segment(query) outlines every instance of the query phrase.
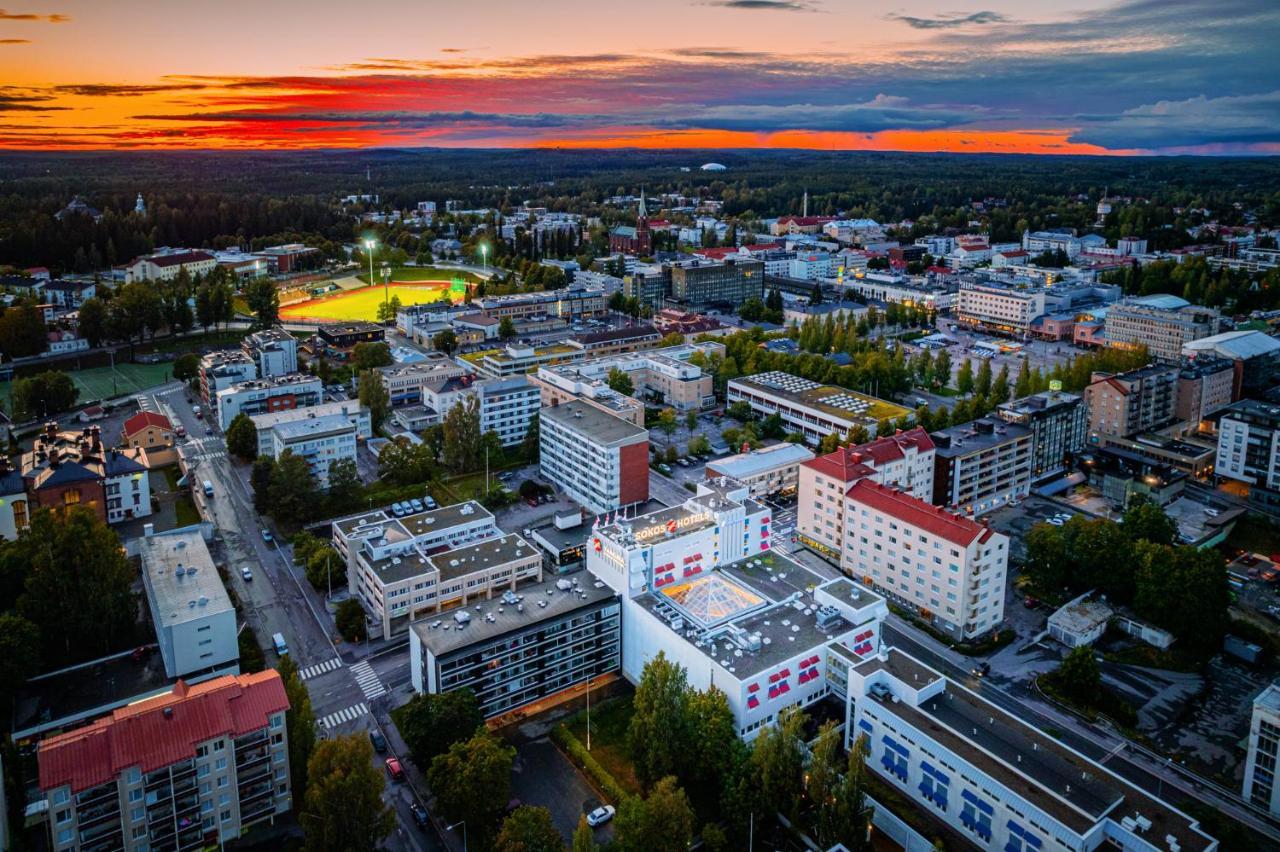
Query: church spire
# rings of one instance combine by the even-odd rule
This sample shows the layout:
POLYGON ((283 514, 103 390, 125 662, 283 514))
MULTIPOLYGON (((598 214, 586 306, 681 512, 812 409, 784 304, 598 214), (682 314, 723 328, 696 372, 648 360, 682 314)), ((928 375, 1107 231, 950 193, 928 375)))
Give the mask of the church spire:
POLYGON ((638 218, 643 219, 647 219, 647 210, 645 200, 645 190, 642 185, 642 189, 639 203, 638 214, 638 218))

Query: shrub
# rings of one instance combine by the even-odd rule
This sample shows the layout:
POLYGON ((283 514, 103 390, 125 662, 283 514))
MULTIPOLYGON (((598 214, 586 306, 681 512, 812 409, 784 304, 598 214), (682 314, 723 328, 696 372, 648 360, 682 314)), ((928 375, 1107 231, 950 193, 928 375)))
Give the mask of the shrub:
POLYGON ((586 772, 606 799, 615 804, 619 804, 627 798, 627 793, 608 771, 598 763, 577 737, 570 732, 566 725, 561 724, 552 729, 551 738, 568 756, 570 760, 586 772))

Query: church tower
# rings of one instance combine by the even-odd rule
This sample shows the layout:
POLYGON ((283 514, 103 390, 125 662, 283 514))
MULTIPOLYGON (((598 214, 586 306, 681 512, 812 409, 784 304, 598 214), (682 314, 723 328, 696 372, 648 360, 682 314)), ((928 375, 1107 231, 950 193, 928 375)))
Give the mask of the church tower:
POLYGON ((138 193, 135 204, 134 213, 142 216, 146 216, 146 206, 142 194, 138 193))

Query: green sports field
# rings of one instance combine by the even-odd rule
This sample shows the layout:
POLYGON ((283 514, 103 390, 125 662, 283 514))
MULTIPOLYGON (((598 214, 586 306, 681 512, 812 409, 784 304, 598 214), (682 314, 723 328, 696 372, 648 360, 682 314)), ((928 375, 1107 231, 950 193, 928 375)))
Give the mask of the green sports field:
MULTIPOLYGON (((136 393, 168 381, 171 377, 171 364, 140 364, 126 363, 115 365, 114 372, 110 366, 66 371, 80 391, 78 402, 82 404, 89 401, 108 399, 115 395, 136 393)), ((0 383, 0 398, 7 404, 10 397, 10 386, 8 382, 0 383)))
MULTIPOLYGON (((330 294, 323 297, 289 305, 281 308, 280 314, 283 321, 330 321, 357 320, 376 321, 378 308, 386 298, 382 285, 330 294)), ((466 293, 463 285, 456 287, 446 280, 433 284, 409 284, 391 283, 390 295, 399 297, 401 304, 406 306, 452 299, 460 302, 466 293)))

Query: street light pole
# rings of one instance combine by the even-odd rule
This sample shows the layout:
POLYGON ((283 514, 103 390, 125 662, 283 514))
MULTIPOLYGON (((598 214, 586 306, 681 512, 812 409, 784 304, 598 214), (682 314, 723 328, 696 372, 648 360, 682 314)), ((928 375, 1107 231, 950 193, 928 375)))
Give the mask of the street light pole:
POLYGON ((481 246, 482 259, 483 269, 487 272, 487 252, 488 248, 487 243, 482 243, 481 246))
POLYGON ((373 239, 365 239, 364 242, 368 256, 369 262, 369 284, 373 285, 376 283, 374 278, 373 255, 373 250, 376 243, 373 239))
POLYGON ((464 842, 463 852, 467 852, 467 832, 465 820, 446 827, 446 829, 451 831, 455 829, 460 825, 462 826, 462 830, 464 842))

